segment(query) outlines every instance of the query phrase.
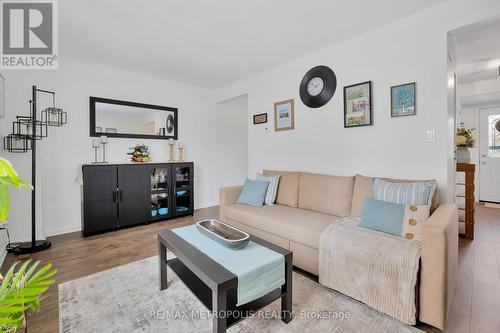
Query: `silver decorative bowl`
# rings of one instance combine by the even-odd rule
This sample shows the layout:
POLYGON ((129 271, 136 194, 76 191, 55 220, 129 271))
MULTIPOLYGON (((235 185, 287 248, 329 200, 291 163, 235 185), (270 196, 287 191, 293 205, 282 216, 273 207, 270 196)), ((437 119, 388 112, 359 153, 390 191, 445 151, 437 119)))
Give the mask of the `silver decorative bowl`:
POLYGON ((214 219, 209 219, 205 220, 202 220, 196 223, 198 230, 207 236, 216 241, 230 248, 235 249, 239 249, 243 248, 247 245, 249 241, 250 235, 247 233, 222 222, 214 219))

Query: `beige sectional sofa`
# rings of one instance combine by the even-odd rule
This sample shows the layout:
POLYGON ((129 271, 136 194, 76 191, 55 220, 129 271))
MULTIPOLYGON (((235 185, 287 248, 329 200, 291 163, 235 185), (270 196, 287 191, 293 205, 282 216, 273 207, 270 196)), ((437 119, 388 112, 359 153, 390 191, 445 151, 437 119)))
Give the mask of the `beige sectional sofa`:
MULTIPOLYGON (((293 251, 293 262, 295 266, 318 276, 319 239, 322 231, 330 224, 345 216, 362 216, 363 198, 374 196, 370 177, 358 175, 350 177, 323 175, 301 172, 263 170, 265 175, 281 175, 275 205, 256 207, 235 203, 243 186, 220 188, 220 220, 225 222, 278 245, 293 251)), ((432 214, 422 229, 422 243, 420 277, 419 320, 441 329, 444 329, 454 287, 457 267, 458 247, 458 226, 457 207, 452 204, 442 204, 438 206, 439 201, 436 191, 431 208, 432 214)), ((385 179, 392 182, 399 180, 385 179)))

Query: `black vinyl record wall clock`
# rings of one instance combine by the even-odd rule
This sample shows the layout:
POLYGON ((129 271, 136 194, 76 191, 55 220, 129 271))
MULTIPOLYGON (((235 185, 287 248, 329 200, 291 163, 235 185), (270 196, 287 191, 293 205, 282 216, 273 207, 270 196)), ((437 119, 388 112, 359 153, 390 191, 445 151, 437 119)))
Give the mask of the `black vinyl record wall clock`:
POLYGON ((332 69, 326 66, 320 65, 309 70, 304 76, 300 84, 299 91, 302 102, 307 106, 313 108, 318 108, 328 103, 333 96, 336 90, 337 84, 336 76, 332 69))
POLYGON ((167 118, 167 122, 166 126, 167 132, 170 136, 172 134, 175 128, 175 122, 174 118, 172 114, 169 114, 167 118))

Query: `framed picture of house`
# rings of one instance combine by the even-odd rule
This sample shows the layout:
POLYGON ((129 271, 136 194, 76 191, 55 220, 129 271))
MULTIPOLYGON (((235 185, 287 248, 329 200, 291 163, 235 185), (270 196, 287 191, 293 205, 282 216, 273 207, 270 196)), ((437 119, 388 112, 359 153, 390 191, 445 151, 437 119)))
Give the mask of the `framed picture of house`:
POLYGON ((254 125, 258 124, 262 124, 267 123, 267 113, 263 113, 259 114, 253 115, 253 123, 254 125))
POLYGON ((368 126, 373 124, 372 109, 372 94, 371 81, 368 81, 344 87, 344 127, 347 128, 351 127, 368 126))
POLYGON ((416 114, 416 83, 415 82, 411 83, 395 86, 391 87, 391 117, 411 116, 416 114))
POLYGON ((293 98, 288 100, 282 101, 274 103, 274 127, 275 131, 279 131, 290 130, 294 129, 294 102, 293 98))

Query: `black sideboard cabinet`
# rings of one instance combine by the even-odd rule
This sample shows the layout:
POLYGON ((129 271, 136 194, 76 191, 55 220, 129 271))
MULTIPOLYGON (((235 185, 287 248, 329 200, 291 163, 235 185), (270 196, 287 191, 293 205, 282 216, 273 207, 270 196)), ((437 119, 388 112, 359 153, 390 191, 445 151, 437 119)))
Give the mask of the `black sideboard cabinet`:
POLYGON ((155 222, 177 217, 194 214, 194 165, 190 162, 184 163, 115 164, 95 164, 83 165, 82 229, 84 236, 136 225, 155 222))

